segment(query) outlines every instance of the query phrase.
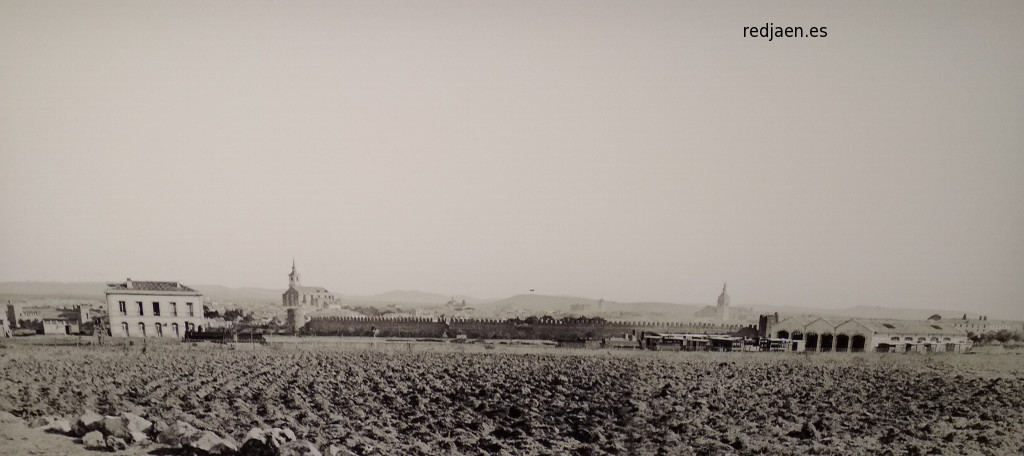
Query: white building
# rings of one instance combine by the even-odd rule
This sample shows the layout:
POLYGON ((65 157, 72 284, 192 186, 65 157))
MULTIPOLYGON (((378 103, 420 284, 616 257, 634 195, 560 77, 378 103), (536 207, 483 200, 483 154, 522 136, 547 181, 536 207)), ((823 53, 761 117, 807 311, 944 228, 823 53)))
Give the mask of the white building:
POLYGON ((133 281, 129 279, 122 283, 109 283, 105 293, 111 337, 150 337, 183 338, 187 330, 202 331, 204 323, 203 297, 200 293, 178 282, 150 281, 133 281))
POLYGON ((808 316, 795 316, 780 321, 771 326, 769 337, 792 340, 791 351, 849 352, 862 352, 866 351, 889 352, 961 352, 969 350, 972 344, 965 331, 952 324, 934 321, 850 319, 842 320, 808 316))
POLYGON ((975 334, 981 334, 1003 330, 1024 332, 1024 322, 1018 321, 996 320, 991 321, 986 318, 984 319, 978 319, 974 320, 962 319, 940 320, 942 322, 975 334))
POLYGON ((70 335, 79 333, 79 328, 77 323, 68 320, 52 319, 44 319, 42 322, 43 334, 48 335, 70 335))

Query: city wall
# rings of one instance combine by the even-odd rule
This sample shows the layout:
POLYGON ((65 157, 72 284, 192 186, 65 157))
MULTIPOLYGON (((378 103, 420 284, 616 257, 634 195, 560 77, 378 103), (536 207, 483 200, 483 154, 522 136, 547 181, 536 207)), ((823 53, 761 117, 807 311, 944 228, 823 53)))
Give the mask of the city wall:
POLYGON ((639 334, 643 331, 663 333, 732 334, 751 329, 748 325, 687 322, 608 321, 604 322, 564 322, 559 320, 528 323, 522 321, 489 319, 451 319, 443 320, 430 318, 342 317, 321 317, 313 316, 302 329, 301 333, 326 336, 372 336, 375 332, 378 337, 410 337, 427 338, 454 337, 464 335, 469 338, 500 339, 540 339, 545 340, 600 339, 611 337, 621 337, 626 334, 639 334))

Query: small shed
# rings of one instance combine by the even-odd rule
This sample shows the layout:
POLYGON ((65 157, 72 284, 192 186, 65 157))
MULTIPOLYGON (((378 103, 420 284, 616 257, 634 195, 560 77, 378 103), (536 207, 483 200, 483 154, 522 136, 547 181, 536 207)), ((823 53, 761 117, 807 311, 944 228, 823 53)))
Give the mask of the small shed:
POLYGON ((77 334, 79 331, 78 324, 67 320, 45 319, 42 324, 43 330, 43 334, 50 335, 68 335, 77 334))
POLYGON ((635 339, 629 338, 615 338, 611 338, 605 339, 604 344, 604 348, 615 349, 637 349, 641 348, 640 341, 635 339))

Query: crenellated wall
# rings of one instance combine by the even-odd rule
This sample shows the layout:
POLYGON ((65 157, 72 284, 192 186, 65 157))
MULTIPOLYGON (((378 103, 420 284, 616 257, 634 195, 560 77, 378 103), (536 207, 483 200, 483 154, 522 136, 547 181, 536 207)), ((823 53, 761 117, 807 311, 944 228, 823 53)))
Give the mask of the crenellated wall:
POLYGON ((411 337, 438 338, 446 335, 451 338, 464 333, 468 338, 565 340, 582 338, 599 339, 642 331, 664 333, 729 334, 743 330, 747 325, 686 322, 617 321, 601 322, 565 322, 558 320, 549 320, 532 323, 514 320, 482 319, 452 319, 442 320, 430 318, 407 317, 403 318, 313 316, 303 329, 302 333, 329 336, 370 336, 375 334, 381 337, 411 337))

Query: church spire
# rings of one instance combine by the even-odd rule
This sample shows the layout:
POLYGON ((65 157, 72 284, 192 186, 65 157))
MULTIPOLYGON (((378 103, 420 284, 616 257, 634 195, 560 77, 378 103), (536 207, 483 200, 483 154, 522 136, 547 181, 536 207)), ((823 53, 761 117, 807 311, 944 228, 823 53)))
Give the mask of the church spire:
POLYGON ((717 303, 717 310, 719 320, 729 320, 729 312, 730 298, 726 291, 727 287, 727 283, 723 283, 723 289, 721 294, 718 298, 717 303))
POLYGON ((296 267, 294 257, 293 259, 292 270, 289 276, 289 287, 297 287, 301 286, 300 277, 296 267))

